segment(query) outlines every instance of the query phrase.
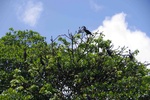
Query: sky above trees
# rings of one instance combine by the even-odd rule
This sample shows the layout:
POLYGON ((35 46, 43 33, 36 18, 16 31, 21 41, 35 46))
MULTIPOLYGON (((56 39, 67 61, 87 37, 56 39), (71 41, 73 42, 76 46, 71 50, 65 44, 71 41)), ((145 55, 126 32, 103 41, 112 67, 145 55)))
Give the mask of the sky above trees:
POLYGON ((46 37, 49 43, 51 36, 55 37, 60 34, 64 34, 68 32, 68 29, 73 33, 78 30, 78 26, 86 26, 89 30, 94 31, 96 30, 103 31, 106 36, 106 39, 110 39, 115 46, 114 49, 118 46, 128 46, 132 51, 138 49, 140 52, 137 58, 143 62, 146 61, 150 61, 150 52, 149 54, 150 48, 150 28, 149 30, 150 23, 149 4, 150 0, 127 0, 125 1, 115 0, 62 0, 64 1, 57 0, 3 0, 0 4, 0 37, 4 36, 10 27, 12 27, 16 30, 22 30, 29 29, 34 30, 40 33, 41 35, 46 37))

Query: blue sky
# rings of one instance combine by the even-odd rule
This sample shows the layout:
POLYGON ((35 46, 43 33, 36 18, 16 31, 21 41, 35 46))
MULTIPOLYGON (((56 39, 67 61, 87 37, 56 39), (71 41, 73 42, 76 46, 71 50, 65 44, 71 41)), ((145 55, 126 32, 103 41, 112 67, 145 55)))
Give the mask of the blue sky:
POLYGON ((52 35, 53 36, 55 36, 59 34, 67 32, 68 29, 73 32, 79 28, 77 27, 84 25, 88 27, 88 29, 92 30, 97 28, 97 27, 101 25, 106 16, 113 16, 114 14, 123 12, 127 15, 126 20, 128 23, 130 28, 136 27, 136 28, 141 30, 145 32, 150 36, 150 30, 149 25, 150 27, 150 22, 149 5, 150 1, 148 0, 60 0, 10 0, 1 0, 0 7, 0 25, 1 23, 0 30, 0 36, 4 35, 8 30, 9 27, 12 27, 17 30, 20 29, 22 30, 27 29, 31 29, 37 31, 41 33, 41 35, 48 37, 52 35), (21 10, 20 12, 18 11, 19 7, 22 7, 22 13, 29 4, 34 4, 31 6, 39 6, 40 9, 38 14, 36 15, 40 17, 36 19, 36 23, 33 25, 28 24, 22 21, 17 17, 21 16, 21 10))
POLYGON ((55 37, 60 34, 64 34, 68 32, 68 29, 73 33, 78 30, 78 26, 86 26, 90 31, 97 30, 105 31, 105 33, 107 38, 113 40, 114 44, 118 46, 119 45, 125 45, 129 46, 133 50, 138 49, 141 51, 140 55, 139 60, 145 61, 150 61, 150 57, 145 53, 149 53, 150 49, 150 18, 149 9, 150 0, 0 0, 0 37, 4 36, 10 27, 12 27, 16 30, 21 30, 30 29, 39 32, 43 36, 47 37, 48 42, 51 36, 55 37), (143 54, 148 57, 142 57, 143 54), (142 47, 141 44, 146 44, 142 47))

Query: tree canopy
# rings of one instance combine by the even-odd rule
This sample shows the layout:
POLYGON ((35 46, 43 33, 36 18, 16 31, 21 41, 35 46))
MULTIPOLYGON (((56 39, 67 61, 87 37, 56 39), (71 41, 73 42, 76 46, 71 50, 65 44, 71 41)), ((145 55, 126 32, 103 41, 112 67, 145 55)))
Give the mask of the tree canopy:
POLYGON ((139 62, 134 56, 138 54, 138 50, 129 53, 128 49, 125 47, 118 47, 117 49, 113 49, 113 45, 111 40, 104 40, 105 34, 96 32, 91 35, 87 35, 84 33, 77 33, 73 34, 71 33, 60 35, 55 38, 51 37, 50 43, 47 42, 45 37, 42 36, 37 32, 30 30, 26 30, 22 31, 20 30, 16 31, 12 28, 6 34, 6 35, 0 38, 0 99, 3 100, 50 100, 66 100, 64 99, 73 100, 103 100, 107 99, 109 100, 116 99, 114 100, 124 99, 145 100, 150 97, 150 76, 148 75, 149 69, 146 68, 146 64, 139 62))

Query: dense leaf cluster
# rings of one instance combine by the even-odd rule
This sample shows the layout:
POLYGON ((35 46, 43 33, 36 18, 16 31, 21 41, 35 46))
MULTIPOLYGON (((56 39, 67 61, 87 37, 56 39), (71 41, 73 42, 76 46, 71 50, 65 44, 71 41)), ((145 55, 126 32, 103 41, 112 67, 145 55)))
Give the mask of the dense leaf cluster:
POLYGON ((111 100, 113 99, 117 100, 122 99, 126 100, 131 99, 135 100, 140 99, 142 100, 150 97, 150 78, 147 74, 148 70, 144 64, 137 61, 134 57, 138 52, 137 50, 132 53, 133 58, 129 57, 132 56, 128 52, 125 47, 119 48, 115 50, 112 48, 112 44, 110 40, 104 40, 104 34, 95 33, 90 36, 82 34, 67 34, 61 35, 56 38, 55 39, 51 38, 51 44, 46 42, 44 37, 40 36, 40 34, 31 30, 21 31, 15 31, 10 27, 10 32, 6 33, 4 37, 0 38, 0 100, 50 100, 61 100, 66 99, 85 100, 83 99, 92 100, 103 100, 107 99, 111 100), (126 54, 123 53, 126 52, 126 54))

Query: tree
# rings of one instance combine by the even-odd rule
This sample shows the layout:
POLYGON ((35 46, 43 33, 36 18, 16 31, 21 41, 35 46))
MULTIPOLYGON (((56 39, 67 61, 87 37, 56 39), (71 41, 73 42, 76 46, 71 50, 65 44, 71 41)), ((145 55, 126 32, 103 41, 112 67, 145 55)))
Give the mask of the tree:
POLYGON ((60 35, 54 39, 51 36, 51 43, 48 44, 45 40, 45 37, 40 36, 40 34, 31 30, 21 31, 14 31, 11 27, 9 32, 7 32, 5 36, 0 39, 0 94, 1 92, 0 98, 4 99, 11 98, 15 98, 28 100, 30 99, 35 100, 39 99, 43 100, 55 99, 53 100, 72 99, 108 99, 140 99, 146 98, 150 96, 150 91, 149 86, 150 78, 147 74, 149 70, 147 69, 145 64, 138 61, 133 57, 138 54, 138 49, 132 53, 133 59, 131 60, 129 56, 123 53, 129 51, 125 47, 121 47, 115 50, 112 47, 113 45, 110 40, 104 40, 104 34, 94 33, 93 36, 87 36, 83 33, 79 34, 68 34, 60 35))

